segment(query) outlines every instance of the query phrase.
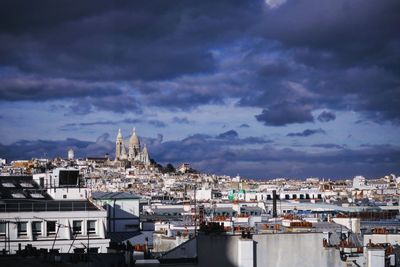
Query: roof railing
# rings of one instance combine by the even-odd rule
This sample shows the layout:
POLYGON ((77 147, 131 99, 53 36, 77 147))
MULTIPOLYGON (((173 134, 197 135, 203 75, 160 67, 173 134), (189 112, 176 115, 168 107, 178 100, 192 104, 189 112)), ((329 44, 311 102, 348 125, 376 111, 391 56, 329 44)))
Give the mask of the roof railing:
POLYGON ((40 202, 20 203, 22 202, 14 203, 0 203, 0 212, 32 212, 53 211, 59 211, 57 212, 66 211, 83 211, 98 210, 98 208, 93 204, 89 202, 64 201, 63 201, 53 201, 49 202, 40 202))

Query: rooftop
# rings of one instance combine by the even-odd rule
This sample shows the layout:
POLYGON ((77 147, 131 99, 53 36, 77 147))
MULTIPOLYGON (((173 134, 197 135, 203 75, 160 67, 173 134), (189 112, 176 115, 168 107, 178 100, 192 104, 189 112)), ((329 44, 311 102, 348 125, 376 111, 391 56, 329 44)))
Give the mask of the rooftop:
POLYGON ((0 200, 23 199, 39 199, 48 200, 52 198, 32 180, 32 176, 0 176, 0 200))
POLYGON ((98 191, 92 193, 92 198, 95 199, 100 200, 119 199, 140 199, 140 197, 139 196, 124 192, 104 192, 98 191))

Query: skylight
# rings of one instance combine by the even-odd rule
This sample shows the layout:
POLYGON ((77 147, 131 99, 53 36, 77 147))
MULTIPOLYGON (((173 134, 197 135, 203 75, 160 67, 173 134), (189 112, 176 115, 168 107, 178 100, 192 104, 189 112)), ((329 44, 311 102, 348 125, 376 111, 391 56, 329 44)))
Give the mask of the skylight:
POLYGON ((20 183, 21 187, 28 188, 33 188, 33 185, 29 183, 20 183))
POLYGON ((45 197, 41 194, 37 193, 32 193, 29 195, 33 198, 43 198, 45 197))
POLYGON ((16 198, 21 199, 26 197, 21 193, 13 193, 12 196, 14 198, 16 198))

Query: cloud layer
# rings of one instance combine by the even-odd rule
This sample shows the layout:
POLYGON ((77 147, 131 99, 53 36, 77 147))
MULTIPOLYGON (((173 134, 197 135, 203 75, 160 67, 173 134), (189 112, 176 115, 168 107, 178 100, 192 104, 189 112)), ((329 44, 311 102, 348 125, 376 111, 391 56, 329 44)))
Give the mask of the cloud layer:
POLYGON ((210 103, 222 103, 226 97, 236 97, 242 105, 259 106, 263 111, 256 118, 264 124, 276 126, 313 121, 309 111, 323 107, 338 109, 350 108, 370 118, 398 122, 400 114, 397 108, 399 99, 399 37, 396 26, 400 24, 398 1, 307 1, 202 1, 197 3, 156 1, 152 3, 108 1, 90 1, 83 3, 60 2, 56 5, 50 1, 28 4, 18 1, 2 1, 0 17, 0 94, 2 101, 45 101, 53 99, 85 99, 96 109, 120 112, 139 111, 142 104, 175 109, 186 109, 210 103))

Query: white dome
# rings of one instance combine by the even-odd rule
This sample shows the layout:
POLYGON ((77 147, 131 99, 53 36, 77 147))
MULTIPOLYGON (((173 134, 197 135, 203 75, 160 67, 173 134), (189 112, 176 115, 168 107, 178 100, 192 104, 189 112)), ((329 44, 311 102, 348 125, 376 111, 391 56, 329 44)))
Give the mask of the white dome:
POLYGON ((140 142, 138 136, 137 137, 135 128, 133 128, 133 132, 131 137, 130 138, 130 144, 132 145, 139 146, 140 142))

